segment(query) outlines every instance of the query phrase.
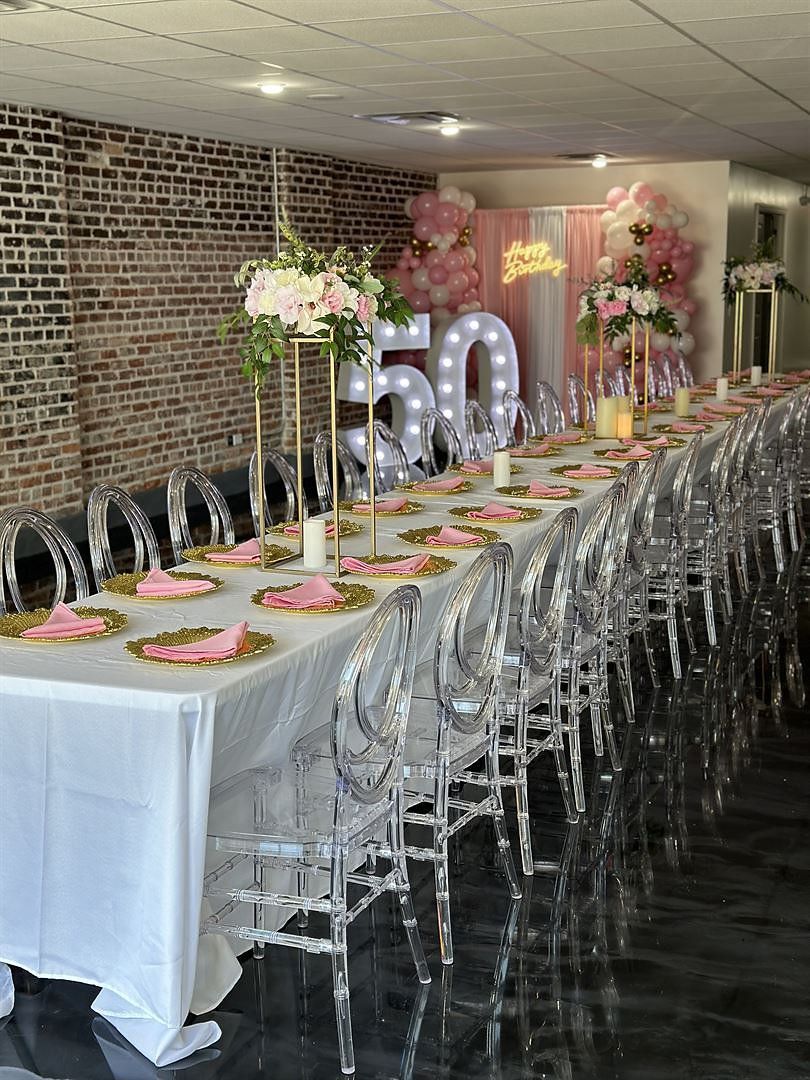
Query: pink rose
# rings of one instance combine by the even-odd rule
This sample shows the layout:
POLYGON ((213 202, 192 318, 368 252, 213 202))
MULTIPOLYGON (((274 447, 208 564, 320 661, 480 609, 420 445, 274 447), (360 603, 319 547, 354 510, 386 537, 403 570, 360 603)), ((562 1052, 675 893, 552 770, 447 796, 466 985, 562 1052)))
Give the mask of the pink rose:
POLYGON ((603 321, 614 316, 621 316, 627 312, 627 302, 620 300, 608 301, 600 300, 596 300, 596 306, 599 316, 603 321))
POLYGON ((343 299, 341 294, 337 290, 332 290, 324 293, 322 301, 331 313, 338 314, 342 310, 343 304, 343 299))
POLYGON ((358 298, 357 303, 357 315, 361 322, 366 322, 369 320, 370 312, 370 298, 362 293, 358 298))
POLYGON ((276 298, 276 306, 282 322, 289 325, 296 322, 298 319, 301 307, 301 300, 297 291, 291 286, 284 286, 277 291, 276 298))

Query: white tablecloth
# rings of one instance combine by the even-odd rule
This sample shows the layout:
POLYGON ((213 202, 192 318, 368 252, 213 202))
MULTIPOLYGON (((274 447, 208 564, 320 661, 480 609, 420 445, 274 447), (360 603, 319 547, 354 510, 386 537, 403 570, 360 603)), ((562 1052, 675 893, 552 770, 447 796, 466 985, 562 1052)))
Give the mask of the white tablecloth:
MULTIPOLYGON (((215 1022, 184 1026, 188 1012, 205 1013, 223 999, 241 973, 229 944, 219 937, 198 938, 210 785, 258 763, 283 763, 295 738, 328 719, 339 672, 371 609, 331 616, 290 616, 250 606, 249 597, 260 585, 290 582, 289 577, 252 569, 211 569, 227 582, 217 593, 181 602, 147 603, 103 595, 88 602, 127 611, 130 623, 122 633, 90 642, 53 645, 3 641, 0 657, 0 959, 43 977, 77 980, 103 987, 93 1006, 152 1062, 166 1065, 216 1041, 220 1033, 215 1022), (171 668, 140 663, 122 650, 126 640, 187 625, 227 626, 247 617, 253 629, 272 632, 278 644, 260 658, 209 669, 171 668)), ((415 553, 395 537, 401 530, 454 520, 445 511, 452 504, 482 504, 496 497, 489 478, 480 478, 468 495, 420 498, 426 510, 418 515, 378 519, 379 550, 415 553)), ((431 654, 437 624, 447 599, 476 552, 451 551, 457 570, 417 581, 423 595, 422 656, 431 654)), ((516 576, 522 572, 538 539, 562 504, 542 502, 543 516, 535 523, 491 526, 514 546, 516 576)), ((555 465, 595 460, 593 443, 568 448, 557 458, 519 461, 525 471, 512 482, 537 478, 565 484, 547 471, 555 465)), ((609 483, 589 480, 576 504, 584 520, 609 483)), ((362 535, 342 542, 342 554, 368 553, 368 529, 362 535)), ((0 1016, 14 1001, 0 963, 0 1016)), ((664 486, 669 487, 682 450, 669 451, 664 486)), ((704 459, 722 435, 722 422, 704 439, 704 459)), ((367 578, 381 598, 397 584, 367 578)))

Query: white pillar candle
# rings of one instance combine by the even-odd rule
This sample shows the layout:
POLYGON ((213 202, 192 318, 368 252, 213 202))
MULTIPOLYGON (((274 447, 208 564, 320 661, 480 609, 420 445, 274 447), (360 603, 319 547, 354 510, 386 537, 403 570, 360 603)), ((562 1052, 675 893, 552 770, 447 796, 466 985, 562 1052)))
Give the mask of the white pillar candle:
POLYGON ((721 376, 716 379, 716 397, 718 401, 722 402, 727 400, 728 396, 729 382, 728 377, 721 376))
POLYGON ((496 451, 493 456, 493 481, 494 487, 499 488, 510 486, 511 477, 510 464, 510 456, 508 451, 496 451))
POLYGON ((326 522, 322 519, 311 519, 303 522, 303 560, 305 569, 322 569, 326 563, 326 522))
POLYGON ((750 381, 752 387, 759 387, 762 383, 762 366, 752 366, 751 371, 751 377, 750 381))
POLYGON ((621 411, 617 414, 616 421, 616 438, 631 438, 633 434, 634 417, 631 411, 621 411))
POLYGON ((685 417, 689 416, 690 397, 690 392, 688 387, 679 387, 675 389, 674 406, 674 410, 676 415, 680 417, 685 417))
POLYGON ((595 434, 597 438, 616 438, 617 420, 619 401, 618 397, 597 397, 596 422, 595 434))

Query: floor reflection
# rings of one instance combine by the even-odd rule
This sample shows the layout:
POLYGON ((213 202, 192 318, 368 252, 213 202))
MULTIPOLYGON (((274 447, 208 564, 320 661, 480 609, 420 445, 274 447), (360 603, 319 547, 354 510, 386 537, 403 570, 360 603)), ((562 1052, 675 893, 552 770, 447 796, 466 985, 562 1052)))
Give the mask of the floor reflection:
MULTIPOLYGON (((622 770, 591 769, 587 813, 573 825, 563 820, 556 778, 542 759, 531 777, 537 867, 520 900, 508 902, 489 830, 472 831, 455 854, 453 875, 456 964, 442 970, 436 939, 432 877, 418 864, 413 871, 414 893, 434 982, 423 989, 416 983, 395 910, 378 904, 352 927, 350 971, 359 1078, 506 1080, 547 1077, 556 1080, 780 1080, 808 1075, 810 945, 806 932, 810 885, 810 820, 807 797, 810 739, 803 665, 810 659, 810 562, 795 560, 777 582, 766 583, 740 605, 714 649, 699 644, 680 683, 649 687, 642 655, 635 671, 637 723, 622 730, 622 770)), ((18 994, 14 1014, 0 1023, 0 1080, 147 1080, 176 1077, 186 1080, 317 1080, 339 1076, 329 968, 322 958, 271 948, 263 964, 247 959, 243 979, 214 1015, 224 1033, 219 1046, 162 1071, 150 1065, 89 1009, 93 988, 34 980, 15 972, 18 994)))

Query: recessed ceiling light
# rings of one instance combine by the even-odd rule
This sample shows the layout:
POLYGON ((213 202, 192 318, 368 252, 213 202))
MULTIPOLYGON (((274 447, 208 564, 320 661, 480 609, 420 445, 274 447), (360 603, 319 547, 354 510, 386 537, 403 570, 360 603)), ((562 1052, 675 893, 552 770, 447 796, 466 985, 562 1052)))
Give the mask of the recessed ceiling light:
POLYGON ((601 153, 593 156, 591 163, 594 168, 605 168, 608 163, 608 159, 606 155, 601 153))
POLYGON ((313 100, 342 100, 343 95, 331 92, 319 92, 315 93, 307 94, 307 98, 313 100))
POLYGON ((282 93, 286 89, 286 84, 279 82, 267 82, 259 84, 259 88, 261 92, 267 95, 277 95, 282 93))
POLYGON ((457 136, 460 131, 460 127, 458 123, 454 122, 440 124, 439 130, 442 135, 449 137, 457 136))

